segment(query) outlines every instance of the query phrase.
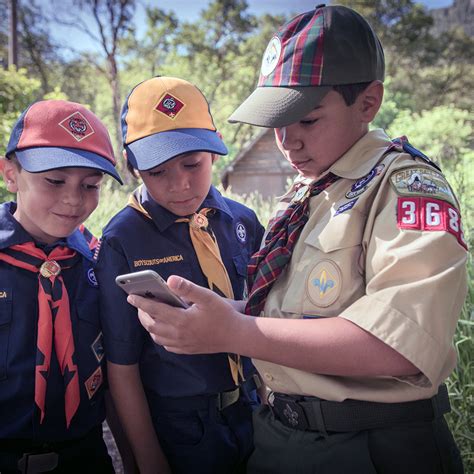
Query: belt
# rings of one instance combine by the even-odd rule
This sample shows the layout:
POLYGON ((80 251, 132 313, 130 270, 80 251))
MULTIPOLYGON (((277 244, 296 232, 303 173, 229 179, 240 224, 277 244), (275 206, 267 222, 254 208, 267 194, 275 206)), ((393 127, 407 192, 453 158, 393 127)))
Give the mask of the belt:
POLYGON ((60 457, 67 456, 81 449, 81 443, 92 437, 102 436, 102 429, 101 426, 94 428, 83 437, 69 440, 49 442, 47 441, 24 439, 0 439, 0 462, 12 466, 8 469, 13 469, 17 467, 22 474, 33 474, 53 471, 57 467, 60 457))
POLYGON ((446 386, 443 384, 436 395, 429 399, 397 403, 383 403, 353 400, 346 400, 342 402, 327 401, 314 397, 295 396, 279 393, 271 393, 269 397, 269 406, 275 418, 289 428, 307 431, 316 431, 326 435, 328 431, 337 432, 347 432, 374 429, 396 424, 417 421, 431 421, 450 411, 450 405, 446 386))
POLYGON ((147 394, 151 404, 161 409, 174 411, 203 410, 211 408, 211 407, 221 411, 237 402, 243 393, 248 393, 258 388, 261 384, 258 375, 254 374, 240 385, 230 390, 212 394, 205 394, 192 396, 178 397, 162 397, 155 394, 147 394))

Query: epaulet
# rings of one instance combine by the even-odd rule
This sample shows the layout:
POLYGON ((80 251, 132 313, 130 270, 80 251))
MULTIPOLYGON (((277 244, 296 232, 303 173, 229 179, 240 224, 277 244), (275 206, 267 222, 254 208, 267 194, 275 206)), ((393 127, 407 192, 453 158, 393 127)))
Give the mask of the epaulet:
POLYGON ((410 154, 412 157, 416 157, 421 159, 441 172, 442 172, 441 168, 423 153, 411 145, 408 141, 407 136, 402 136, 392 140, 392 143, 397 147, 404 151, 404 152, 410 154))
POLYGON ((81 232, 88 244, 90 250, 93 252, 97 249, 99 242, 97 238, 83 225, 85 224, 81 224, 79 227, 79 231, 81 232))

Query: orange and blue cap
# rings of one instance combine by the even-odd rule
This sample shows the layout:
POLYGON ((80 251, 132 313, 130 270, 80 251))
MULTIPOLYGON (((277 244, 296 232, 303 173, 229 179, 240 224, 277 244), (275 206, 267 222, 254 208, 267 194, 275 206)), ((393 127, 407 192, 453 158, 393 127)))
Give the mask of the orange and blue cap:
POLYGON ((97 116, 81 104, 62 100, 46 100, 33 103, 24 111, 14 125, 6 151, 7 158, 14 153, 23 169, 32 173, 42 172, 60 168, 76 167, 97 169, 112 176, 122 184, 120 176, 115 168, 116 163, 112 144, 107 129, 97 116))
POLYGON ((222 155, 226 155, 228 150, 216 130, 207 100, 199 89, 194 85, 179 78, 164 76, 158 76, 142 82, 133 88, 126 100, 122 110, 121 122, 124 148, 127 154, 127 159, 134 168, 141 171, 152 169, 181 154, 199 151, 205 151, 222 155))

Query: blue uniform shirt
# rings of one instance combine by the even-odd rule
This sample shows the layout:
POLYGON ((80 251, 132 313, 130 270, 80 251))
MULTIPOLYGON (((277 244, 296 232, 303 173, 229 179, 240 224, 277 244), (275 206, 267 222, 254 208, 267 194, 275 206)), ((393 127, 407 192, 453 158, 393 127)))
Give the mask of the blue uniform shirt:
MULTIPOLYGON (((179 355, 166 351, 162 346, 155 344, 138 320, 136 308, 127 303, 125 292, 115 284, 115 277, 120 274, 149 269, 156 271, 166 280, 172 274, 180 275, 204 287, 208 287, 207 280, 201 270, 190 237, 188 223, 174 223, 178 217, 156 203, 143 186, 139 201, 153 219, 148 218, 133 208, 127 207, 118 213, 105 228, 98 259, 97 272, 101 290, 101 313, 104 341, 107 357, 112 363, 124 365, 139 363, 144 389, 159 396, 178 397, 218 393, 235 387, 232 379, 226 354, 194 355, 179 355)), ((212 208, 217 211, 207 218, 217 240, 223 261, 232 283, 235 299, 241 299, 245 296, 247 262, 254 251, 258 250, 264 230, 253 211, 239 203, 224 197, 213 186, 200 208, 212 208)), ((255 373, 255 369, 248 358, 243 358, 245 376, 255 373)), ((216 325, 220 316, 216 313, 216 325)))
MULTIPOLYGON (((67 430, 64 409, 64 384, 53 346, 50 371, 47 386, 44 423, 39 424, 39 411, 34 400, 35 369, 37 344, 38 300, 38 274, 0 261, 0 439, 27 439, 53 441, 80 438, 104 420, 105 412, 102 394, 103 390, 104 358, 99 316, 99 293, 92 266, 92 254, 84 237, 79 230, 60 243, 75 250, 83 256, 79 264, 61 271, 69 296, 71 317, 75 348, 74 361, 79 368, 80 405, 67 430)), ((16 207, 15 203, 0 204, 0 251, 13 245, 33 241, 31 237, 13 217, 16 207)), ((57 244, 42 248, 48 254, 57 244)))

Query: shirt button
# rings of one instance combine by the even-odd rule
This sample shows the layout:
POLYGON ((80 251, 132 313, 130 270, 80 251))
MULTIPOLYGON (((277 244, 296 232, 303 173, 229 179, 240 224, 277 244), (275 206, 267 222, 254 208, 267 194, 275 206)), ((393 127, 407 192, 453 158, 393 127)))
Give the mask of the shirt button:
POLYGON ((269 381, 271 381, 275 378, 269 373, 265 373, 264 376, 265 379, 269 381))

